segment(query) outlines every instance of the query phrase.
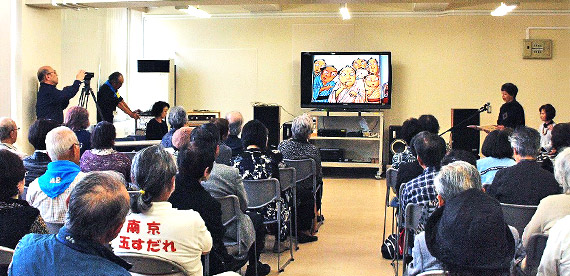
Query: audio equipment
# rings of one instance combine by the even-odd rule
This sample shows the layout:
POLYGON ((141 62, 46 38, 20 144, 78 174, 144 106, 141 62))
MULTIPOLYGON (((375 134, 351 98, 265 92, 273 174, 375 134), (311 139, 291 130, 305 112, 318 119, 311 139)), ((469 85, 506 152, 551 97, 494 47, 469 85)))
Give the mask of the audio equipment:
POLYGON ((280 106, 276 105, 258 105, 254 107, 254 119, 261 121, 265 125, 269 132, 268 137, 268 147, 277 147, 280 141, 280 106))
POLYGON ((321 160, 325 162, 342 162, 346 161, 344 157, 344 149, 334 148, 323 148, 319 149, 321 157, 321 160))
POLYGON ((398 125, 390 125, 389 128, 389 155, 388 164, 392 164, 392 159, 395 154, 400 153, 404 151, 407 145, 402 136, 401 132, 402 126, 398 125))
POLYGON ((194 111, 187 112, 188 120, 188 126, 191 127, 196 127, 206 123, 209 123, 212 119, 219 118, 220 116, 220 112, 218 111, 202 110, 192 110, 194 111))
POLYGON ((318 136, 327 137, 347 137, 347 130, 345 129, 318 129, 317 134, 318 136))
POLYGON ((476 109, 451 109, 451 123, 454 128, 451 132, 451 148, 464 150, 473 153, 477 158, 479 154, 480 138, 480 132, 475 129, 467 128, 468 125, 480 125, 480 110, 476 109))
POLYGON ((164 73, 169 73, 170 71, 170 60, 137 60, 137 68, 138 72, 145 72, 164 73))

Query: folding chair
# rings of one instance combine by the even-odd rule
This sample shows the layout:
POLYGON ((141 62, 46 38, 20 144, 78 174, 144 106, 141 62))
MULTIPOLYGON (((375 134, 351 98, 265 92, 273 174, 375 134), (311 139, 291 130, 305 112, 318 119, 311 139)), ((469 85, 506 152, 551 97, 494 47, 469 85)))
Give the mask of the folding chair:
MULTIPOLYGON (((277 210, 277 216, 276 220, 270 221, 265 221, 264 224, 268 224, 277 223, 277 241, 281 240, 281 207, 280 198, 281 190, 279 181, 273 177, 268 179, 250 180, 243 180, 243 182, 247 195, 249 205, 247 209, 257 209, 262 208, 273 202, 276 204, 277 210)), ((278 271, 282 272, 287 265, 293 260, 293 248, 292 239, 289 239, 290 254, 289 258, 282 267, 280 263, 281 249, 281 243, 278 242, 278 271)), ((291 219, 289 219, 290 236, 292 236, 292 229, 291 219)))
POLYGON ((123 252, 121 253, 117 253, 117 255, 128 262, 134 266, 130 269, 131 275, 140 276, 154 275, 169 276, 188 276, 190 275, 182 266, 175 262, 162 257, 137 253, 127 253, 123 252))
MULTIPOLYGON (((239 202, 239 199, 234 195, 226 195, 228 196, 214 198, 221 204, 222 218, 222 223, 227 229, 229 224, 233 222, 238 220, 241 213, 239 202)), ((244 257, 242 254, 240 244, 241 237, 240 228, 237 224, 235 242, 231 241, 224 241, 224 245, 227 249, 229 254, 233 256, 244 257)))
POLYGON ((525 269, 529 275, 537 275, 537 270, 540 264, 541 259, 545 249, 548 237, 548 235, 542 234, 533 234, 530 238, 526 250, 527 255, 526 258, 526 267, 525 269))
MULTIPOLYGON (((397 178, 397 174, 398 170, 392 168, 388 168, 386 172, 386 192, 385 201, 384 222, 383 237, 382 241, 386 241, 386 229, 387 215, 387 211, 388 207, 392 207, 393 212, 392 215, 392 235, 394 232, 395 222, 395 211, 398 206, 393 206, 389 203, 391 203, 390 196, 390 191, 391 189, 394 194, 396 193, 395 189, 397 178)), ((397 194, 396 196, 393 198, 397 198, 397 194)))
POLYGON ((14 250, 10 248, 2 246, 0 246, 0 269, 5 270, 1 272, 0 271, 0 275, 4 274, 5 276, 7 273, 7 271, 10 264, 11 263, 14 252, 14 250))
MULTIPOLYGON (((410 233, 414 233, 417 228, 419 227, 420 221, 424 206, 411 203, 406 205, 405 211, 403 216, 404 220, 403 226, 401 225, 404 229, 403 249, 402 262, 402 271, 405 272, 407 266, 406 262, 407 256, 408 258, 408 253, 411 248, 409 248, 409 241, 410 233)), ((396 266, 396 275, 398 272, 398 266, 396 266)), ((398 242, 400 241, 398 233, 398 242)), ((400 219, 402 216, 400 213, 400 219)), ((398 248, 401 246, 399 244, 398 248)))
MULTIPOLYGON (((316 169, 316 164, 315 160, 309 158, 307 159, 296 160, 288 159, 283 159, 284 163, 288 165, 287 166, 295 168, 296 172, 296 178, 297 188, 301 187, 303 182, 308 179, 312 180, 312 189, 315 205, 317 201, 318 190, 323 188, 321 184, 317 186, 316 175, 317 174, 316 169)), ((319 211, 319 215, 323 216, 322 215, 322 202, 319 211)), ((323 223, 322 221, 317 225, 319 226, 323 223)))
POLYGON ((526 226, 530 221, 535 212, 536 212, 537 206, 525 205, 520 205, 501 203, 503 213, 505 222, 509 225, 515 227, 519 233, 519 237, 523 233, 526 226))
POLYGON ((294 210, 295 226, 294 230, 295 244, 295 250, 299 250, 298 243, 297 234, 298 229, 297 222, 297 208, 296 203, 297 205, 296 194, 296 172, 295 168, 289 167, 285 168, 279 168, 279 174, 280 178, 279 181, 281 185, 281 190, 282 192, 286 191, 290 189, 292 191, 293 197, 294 210))
POLYGON ((47 227, 48 232, 51 234, 57 234, 62 227, 63 227, 64 223, 53 223, 45 222, 47 227))

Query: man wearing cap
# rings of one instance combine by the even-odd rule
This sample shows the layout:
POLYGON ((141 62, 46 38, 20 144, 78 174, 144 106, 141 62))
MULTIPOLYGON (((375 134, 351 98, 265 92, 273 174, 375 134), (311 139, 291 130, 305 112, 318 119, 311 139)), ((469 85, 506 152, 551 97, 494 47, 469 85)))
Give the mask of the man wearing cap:
POLYGON ((408 267, 407 275, 416 275, 425 271, 440 269, 455 271, 471 272, 475 275, 500 275, 504 272, 508 272, 515 253, 515 241, 518 245, 518 233, 510 229, 504 221, 500 203, 483 193, 480 176, 475 166, 463 161, 457 161, 442 167, 435 179, 435 186, 439 207, 429 218, 426 225, 426 230, 416 235, 412 252, 413 260, 408 267))

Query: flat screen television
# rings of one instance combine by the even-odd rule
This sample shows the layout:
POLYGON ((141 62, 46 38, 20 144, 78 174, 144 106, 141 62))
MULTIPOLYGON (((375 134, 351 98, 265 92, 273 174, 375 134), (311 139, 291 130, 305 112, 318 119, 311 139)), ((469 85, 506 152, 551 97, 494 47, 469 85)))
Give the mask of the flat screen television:
POLYGON ((301 107, 334 110, 363 110, 386 109, 391 108, 391 91, 392 83, 391 52, 301 52, 301 107))

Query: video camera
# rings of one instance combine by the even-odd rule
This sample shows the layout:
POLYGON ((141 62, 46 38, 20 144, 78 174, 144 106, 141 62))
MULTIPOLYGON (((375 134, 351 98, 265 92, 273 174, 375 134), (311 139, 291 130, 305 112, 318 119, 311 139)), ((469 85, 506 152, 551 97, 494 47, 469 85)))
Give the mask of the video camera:
POLYGON ((94 77, 94 73, 92 72, 86 72, 85 75, 84 80, 89 80, 94 77))

